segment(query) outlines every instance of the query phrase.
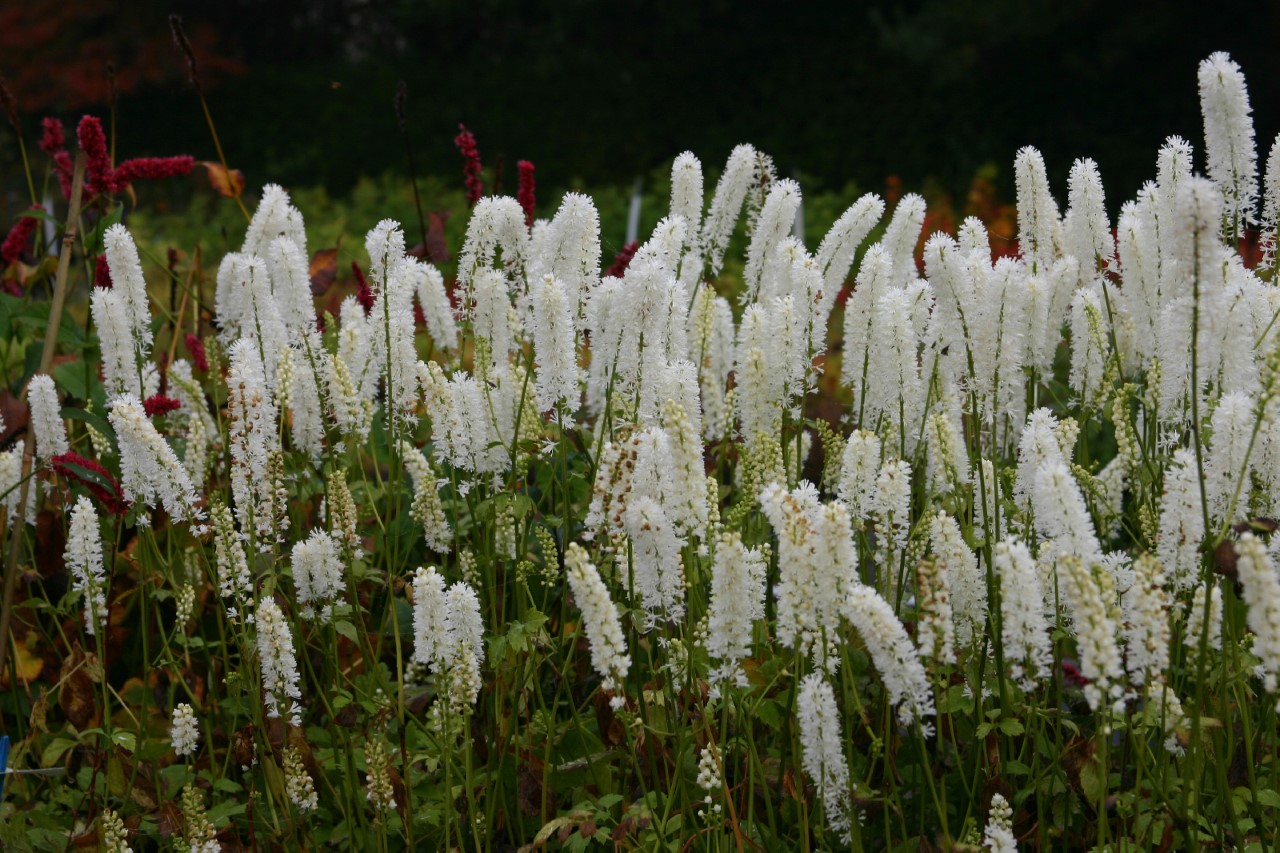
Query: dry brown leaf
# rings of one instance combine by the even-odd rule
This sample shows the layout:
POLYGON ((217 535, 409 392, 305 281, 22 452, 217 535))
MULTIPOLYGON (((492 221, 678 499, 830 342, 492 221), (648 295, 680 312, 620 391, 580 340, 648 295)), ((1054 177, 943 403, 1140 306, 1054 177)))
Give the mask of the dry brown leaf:
POLYGON ((199 165, 204 166, 207 171, 211 187, 222 196, 230 198, 238 198, 243 192, 245 185, 245 179, 243 173, 237 169, 228 169, 220 163, 212 161, 201 161, 199 165))

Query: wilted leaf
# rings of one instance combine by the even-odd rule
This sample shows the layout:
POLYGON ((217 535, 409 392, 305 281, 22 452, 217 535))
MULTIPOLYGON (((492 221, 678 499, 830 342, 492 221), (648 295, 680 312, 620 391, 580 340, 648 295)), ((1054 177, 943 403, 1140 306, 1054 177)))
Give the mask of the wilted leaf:
POLYGON ((64 661, 62 669, 62 686, 59 692, 59 704, 67 718, 78 730, 90 727, 97 717, 97 710, 94 698, 94 685, 87 669, 85 656, 77 641, 71 653, 64 661))
POLYGON ((245 180, 243 173, 237 169, 228 169, 220 163, 211 161, 202 161, 198 164, 204 166, 207 170, 211 187, 222 196, 230 198, 238 198, 244 190, 245 180))
POLYGON ((317 250, 312 258, 309 267, 311 290, 313 296, 320 296, 324 294, 337 278, 337 261, 338 247, 317 250))

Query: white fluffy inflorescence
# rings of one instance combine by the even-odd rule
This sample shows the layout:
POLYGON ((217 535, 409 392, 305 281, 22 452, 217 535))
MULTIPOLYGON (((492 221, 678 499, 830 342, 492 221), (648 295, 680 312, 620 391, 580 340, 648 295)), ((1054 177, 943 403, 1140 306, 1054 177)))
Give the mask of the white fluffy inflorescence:
POLYGON ((918 721, 926 733, 932 728, 923 718, 935 714, 934 699, 927 674, 918 658, 913 644, 890 604, 873 589, 867 586, 857 585, 848 591, 844 604, 845 616, 862 638, 885 687, 891 703, 898 706, 898 717, 905 725, 918 721))
POLYGON ((1238 236, 1245 225, 1253 223, 1256 218, 1254 209, 1257 198, 1257 155, 1253 122, 1245 79, 1239 66, 1225 52, 1216 52, 1200 63, 1198 74, 1199 87, 1205 134, 1207 169, 1209 176, 1221 189, 1226 205, 1226 226, 1229 235, 1238 236))
POLYGON ((299 678, 293 641, 287 620, 273 598, 265 596, 258 604, 256 615, 257 643, 265 703, 268 708, 268 717, 275 718, 281 716, 282 711, 289 716, 291 726, 301 726, 301 707, 297 704, 301 697, 299 678))
POLYGON ((98 517, 89 498, 80 495, 71 514, 71 519, 64 559, 75 580, 75 589, 84 595, 84 617, 86 632, 93 636, 104 623, 107 613, 106 580, 98 517))
POLYGON ((722 532, 716 547, 712 571, 708 629, 706 644, 708 655, 719 662, 710 675, 713 682, 733 682, 745 687, 745 677, 740 663, 750 652, 754 622, 764 617, 766 586, 766 570, 764 560, 758 551, 746 547, 737 531, 722 532))
POLYGON ((445 679, 453 712, 467 713, 474 704, 480 689, 480 671, 484 660, 483 627, 478 598, 470 585, 460 581, 447 588, 434 567, 418 569, 413 580, 414 606, 414 648, 412 660, 445 679))
POLYGON ((1017 842, 1012 830, 1012 809, 1002 794, 994 793, 991 799, 988 821, 983 834, 983 848, 992 853, 1017 853, 1017 842))
POLYGON ((849 843, 852 806, 849 799, 849 771, 842 745, 842 729, 834 692, 822 675, 815 672, 808 675, 801 681, 797 704, 804 771, 813 783, 822 802, 828 826, 840 835, 844 843, 849 843))
POLYGON ((1004 661, 1013 677, 1025 691, 1030 691, 1051 671, 1052 655, 1050 628, 1044 613, 1044 597, 1039 573, 1035 561, 1026 545, 1010 537, 994 545, 992 565, 999 583, 1002 627, 1002 638, 1004 661))
POLYGON ((1238 555, 1237 566, 1238 576, 1243 592, 1243 597, 1248 606, 1247 625, 1255 636, 1253 651, 1260 659, 1264 685, 1269 692, 1276 693, 1280 688, 1280 578, 1265 544, 1251 532, 1245 532, 1235 547, 1238 555))
POLYGON ((192 707, 189 703, 180 703, 174 709, 172 717, 171 733, 171 742, 176 753, 180 756, 192 755, 198 750, 199 740, 199 725, 192 707))
POLYGON ((292 550, 292 565, 294 581, 302 616, 306 619, 318 618, 321 622, 328 622, 332 614, 332 609, 342 591, 346 588, 343 576, 344 569, 339 552, 338 542, 325 530, 315 529, 308 538, 295 544, 292 550))
POLYGON ((567 578, 575 600, 583 615, 583 627, 589 641, 593 667, 602 678, 604 690, 614 694, 611 704, 618 709, 626 702, 620 694, 630 663, 617 609, 595 567, 590 561, 585 550, 576 543, 570 543, 564 557, 567 578))
POLYGON ((69 449, 65 425, 61 415, 59 399, 52 377, 44 374, 36 374, 30 381, 28 389, 28 399, 30 406, 30 421, 35 437, 36 458, 46 462, 54 456, 67 453, 69 449))
POLYGON ((110 407, 109 420, 116 433, 120 448, 121 486, 127 499, 153 506, 162 505, 174 521, 201 520, 205 513, 197 506, 198 497, 189 475, 172 449, 147 416, 140 400, 131 394, 114 399, 110 407))

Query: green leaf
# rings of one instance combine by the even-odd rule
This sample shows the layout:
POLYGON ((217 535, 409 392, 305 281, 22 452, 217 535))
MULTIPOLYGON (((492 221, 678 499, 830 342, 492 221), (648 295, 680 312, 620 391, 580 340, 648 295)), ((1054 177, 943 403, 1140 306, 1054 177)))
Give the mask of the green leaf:
POLYGON ((136 750, 137 742, 135 733, 127 730, 115 730, 112 734, 111 740, 130 754, 136 750))
POLYGON ((1107 787, 1107 780, 1106 771, 1096 754, 1091 756, 1083 764, 1080 770, 1080 781, 1083 792, 1088 800, 1095 805, 1100 803, 1106 795, 1107 787))
POLYGON ((64 418, 81 421, 91 426, 114 443, 114 432, 108 420, 97 412, 89 412, 77 407, 64 407, 62 413, 64 418))
POLYGON ((80 400, 89 400, 91 372, 82 360, 59 363, 53 367, 52 373, 57 385, 69 393, 74 398, 80 400))
POLYGON ((1009 736, 1018 736, 1025 733, 1025 728, 1019 720, 1010 718, 1001 720, 998 725, 1001 732, 1009 736))
POLYGON ((354 624, 346 620, 339 620, 334 623, 335 630, 338 634, 350 640, 354 643, 358 643, 358 636, 354 624))
POLYGON ((1280 794, 1272 789, 1262 789, 1257 792, 1256 799, 1259 804, 1269 808, 1280 809, 1280 794))
POLYGON ((76 746, 76 741, 68 738, 59 737, 51 741, 44 749, 41 754, 41 766, 47 768, 59 765, 66 752, 76 746))

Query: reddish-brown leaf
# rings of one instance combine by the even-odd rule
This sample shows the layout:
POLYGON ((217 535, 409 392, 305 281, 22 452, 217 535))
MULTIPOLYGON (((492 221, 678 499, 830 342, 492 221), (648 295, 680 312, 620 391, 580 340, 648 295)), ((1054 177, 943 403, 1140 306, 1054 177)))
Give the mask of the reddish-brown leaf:
POLYGON ((426 250, 428 259, 436 263, 448 263, 451 259, 445 235, 445 226, 451 215, 451 211, 444 211, 432 212, 428 214, 428 227, 426 239, 426 250))
POLYGON ((338 247, 318 250, 313 256, 309 266, 311 289, 313 296, 322 296, 336 280, 337 274, 337 261, 338 247))
POLYGON ((26 430, 29 419, 29 408, 26 402, 13 395, 8 387, 0 388, 0 418, 3 418, 3 431, 0 431, 0 446, 6 446, 13 437, 26 430))
POLYGON ((237 169, 228 169, 220 163, 212 161, 202 161, 198 164, 205 167, 208 174, 210 185, 216 192, 225 197, 232 198, 238 198, 244 190, 245 180, 243 173, 237 169))

